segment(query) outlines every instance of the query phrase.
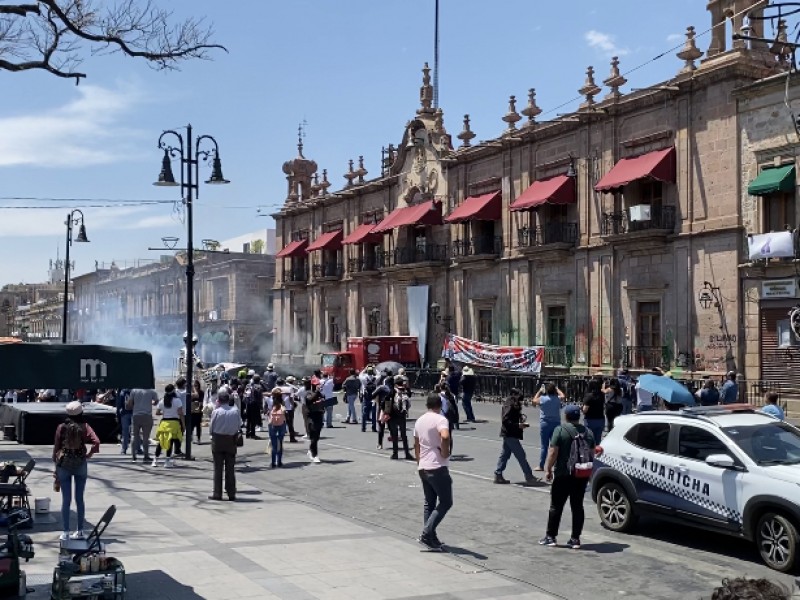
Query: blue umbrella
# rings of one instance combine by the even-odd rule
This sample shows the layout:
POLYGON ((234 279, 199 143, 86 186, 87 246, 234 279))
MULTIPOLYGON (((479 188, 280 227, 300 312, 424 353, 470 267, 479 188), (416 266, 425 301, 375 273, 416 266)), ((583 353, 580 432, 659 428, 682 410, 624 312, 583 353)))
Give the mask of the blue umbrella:
POLYGON ((644 374, 638 378, 639 387, 659 397, 664 401, 671 404, 690 406, 695 406, 695 399, 691 392, 684 386, 680 383, 668 377, 649 374, 644 374))

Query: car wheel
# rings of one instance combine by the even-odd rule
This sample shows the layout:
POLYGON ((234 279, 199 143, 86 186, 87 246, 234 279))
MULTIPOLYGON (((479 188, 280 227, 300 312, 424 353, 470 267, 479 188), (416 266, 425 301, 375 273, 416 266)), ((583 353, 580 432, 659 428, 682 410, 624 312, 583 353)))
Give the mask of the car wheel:
POLYGON ((604 484, 599 491, 597 498, 597 503, 598 513, 602 523, 605 527, 613 531, 620 532, 628 531, 635 525, 636 519, 631 501, 628 496, 623 487, 616 483, 609 482, 604 484))
POLYGON ((794 525, 785 517, 776 513, 768 512, 759 519, 756 534, 756 542, 763 561, 771 568, 781 572, 791 572, 795 566, 797 555, 798 534, 794 525))

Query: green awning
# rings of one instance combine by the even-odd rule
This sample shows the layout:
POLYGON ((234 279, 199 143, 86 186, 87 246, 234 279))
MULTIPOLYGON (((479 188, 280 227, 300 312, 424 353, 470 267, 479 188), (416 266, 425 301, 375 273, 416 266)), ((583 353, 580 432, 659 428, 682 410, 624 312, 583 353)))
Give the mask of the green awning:
POLYGON ((780 167, 764 169, 748 186, 748 194, 755 196, 761 196, 777 192, 790 192, 794 190, 795 186, 795 168, 793 164, 780 167))

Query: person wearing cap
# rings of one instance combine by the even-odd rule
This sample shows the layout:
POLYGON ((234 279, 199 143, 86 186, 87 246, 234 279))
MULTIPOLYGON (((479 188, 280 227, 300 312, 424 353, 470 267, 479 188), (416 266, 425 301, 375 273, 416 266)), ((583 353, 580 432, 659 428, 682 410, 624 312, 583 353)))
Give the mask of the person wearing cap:
POLYGON ((212 440, 211 447, 214 466, 212 495, 208 496, 210 500, 222 500, 223 474, 224 475, 224 484, 229 500, 234 501, 236 497, 235 460, 237 452, 237 438, 240 434, 241 418, 239 411, 226 388, 222 388, 218 393, 218 405, 212 412, 209 425, 209 431, 212 440))
POLYGON ((294 426, 295 402, 299 388, 295 385, 296 381, 294 376, 288 375, 283 383, 278 378, 278 383, 282 393, 282 398, 285 414, 286 423, 290 439, 289 440, 290 443, 297 443, 296 432, 294 426))
POLYGON ((633 401, 635 390, 635 385, 627 368, 621 368, 618 372, 618 379, 622 393, 622 414, 625 415, 631 414, 633 410, 633 401))
POLYGON ((333 408, 336 398, 334 390, 335 385, 333 378, 330 374, 326 373, 322 375, 322 379, 319 386, 319 389, 325 400, 325 426, 328 428, 333 428, 333 408))
POLYGON ((565 503, 569 500, 572 514, 572 526, 571 537, 566 546, 578 550, 585 518, 583 505, 587 486, 589 479, 576 477, 569 470, 568 464, 574 438, 581 434, 585 437, 586 443, 592 449, 596 446, 591 430, 580 424, 581 408, 573 403, 564 408, 566 423, 558 426, 552 434, 545 466, 545 477, 548 482, 552 482, 550 506, 546 534, 538 543, 545 546, 557 546, 556 539, 565 503))
POLYGON ((523 396, 519 389, 511 388, 509 396, 503 404, 501 415, 501 428, 500 432, 503 442, 502 448, 494 474, 494 484, 506 484, 511 483, 502 476, 509 458, 513 454, 519 463, 524 475, 527 484, 532 484, 537 481, 527 460, 525 452, 522 446, 523 432, 529 426, 522 413, 522 404, 523 396))
POLYGON ((726 375, 726 380, 720 391, 720 400, 723 405, 728 404, 734 404, 738 402, 738 392, 737 375, 735 371, 729 371, 726 375))
POLYGON ((377 404, 374 397, 375 392, 379 384, 373 365, 368 364, 365 370, 359 377, 361 384, 361 392, 362 414, 361 431, 366 432, 367 423, 371 421, 371 426, 372 432, 377 432, 377 404))
POLYGON ((355 404, 362 390, 362 383, 358 376, 356 369, 351 369, 349 375, 344 381, 342 385, 347 403, 348 407, 348 413, 345 423, 350 424, 358 424, 356 409, 355 404))
POLYGON ((268 389, 271 390, 277 385, 278 375, 274 368, 274 363, 269 363, 263 375, 263 380, 267 390, 268 389))
POLYGON ((261 382, 260 376, 254 374, 251 382, 246 387, 244 391, 244 407, 246 418, 246 437, 250 439, 261 439, 256 435, 257 427, 259 432, 262 424, 262 419, 261 415, 264 410, 264 397, 266 391, 261 382))
POLYGON ((63 532, 59 538, 64 541, 70 537, 70 512, 73 494, 73 481, 74 483, 74 494, 77 514, 77 530, 71 535, 72 539, 84 539, 85 510, 84 493, 88 475, 87 461, 100 450, 100 440, 90 425, 86 423, 81 402, 74 401, 67 404, 65 408, 67 417, 56 429, 52 458, 55 465, 55 477, 60 487, 62 498, 61 514, 63 532), (90 450, 85 449, 87 444, 91 446, 90 450))
POLYGON ((466 421, 472 423, 476 422, 472 406, 472 400, 477 384, 477 378, 473 370, 466 364, 461 371, 460 385, 462 392, 462 403, 466 416, 466 421))

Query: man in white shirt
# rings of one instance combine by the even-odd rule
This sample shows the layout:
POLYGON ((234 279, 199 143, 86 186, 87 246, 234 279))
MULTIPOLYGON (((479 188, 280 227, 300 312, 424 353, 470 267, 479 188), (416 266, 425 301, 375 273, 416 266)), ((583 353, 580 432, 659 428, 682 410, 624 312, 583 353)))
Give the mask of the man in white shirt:
POLYGON ((212 413, 209 426, 209 430, 212 440, 211 447, 214 464, 213 491, 209 498, 211 500, 222 500, 223 472, 224 474, 224 487, 230 501, 236 501, 236 483, 234 467, 237 450, 236 440, 241 428, 241 415, 226 390, 220 390, 218 394, 219 405, 212 413))
POLYGON ((637 412, 653 411, 653 394, 645 389, 641 388, 638 381, 635 387, 637 400, 637 412))
POLYGON ((294 424, 295 399, 298 389, 294 384, 296 379, 290 375, 284 381, 278 378, 277 382, 282 394, 282 400, 286 413, 285 418, 288 429, 291 444, 297 442, 294 424))
POLYGON ((436 529, 453 504, 452 483, 448 468, 450 452, 450 433, 448 420, 441 413, 441 399, 438 394, 433 393, 427 396, 426 404, 427 412, 416 421, 414 429, 414 439, 415 455, 424 495, 424 525, 419 540, 421 544, 434 551, 441 551, 443 543, 437 537, 436 529))
POLYGON ((334 388, 334 382, 332 377, 328 373, 324 374, 320 386, 320 391, 324 398, 326 403, 325 410, 325 424, 327 428, 333 428, 333 405, 332 401, 335 397, 334 388))

